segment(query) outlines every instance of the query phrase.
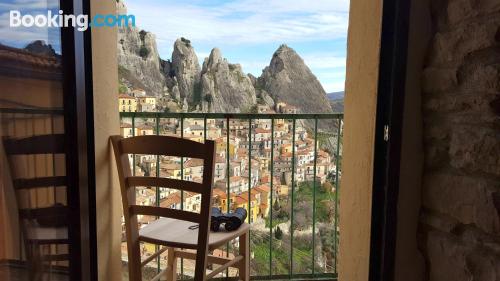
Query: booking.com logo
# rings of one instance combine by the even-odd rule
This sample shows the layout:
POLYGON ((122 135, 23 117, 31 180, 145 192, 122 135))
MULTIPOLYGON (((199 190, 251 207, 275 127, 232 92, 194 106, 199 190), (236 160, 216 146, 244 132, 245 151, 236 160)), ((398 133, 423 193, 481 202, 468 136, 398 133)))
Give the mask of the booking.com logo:
POLYGON ((76 27, 78 31, 85 31, 90 27, 104 27, 127 26, 131 26, 135 27, 135 16, 133 15, 96 14, 89 22, 89 15, 71 15, 63 14, 62 10, 54 14, 49 10, 47 14, 29 15, 31 14, 22 15, 20 11, 12 10, 10 13, 10 27, 34 27, 32 26, 41 27, 76 27))

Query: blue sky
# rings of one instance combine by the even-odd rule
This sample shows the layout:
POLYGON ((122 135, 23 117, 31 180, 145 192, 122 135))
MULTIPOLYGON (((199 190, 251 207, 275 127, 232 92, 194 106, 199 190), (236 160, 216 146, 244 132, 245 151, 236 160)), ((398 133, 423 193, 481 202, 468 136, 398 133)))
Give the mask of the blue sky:
POLYGON ((47 15, 48 9, 56 13, 59 9, 59 0, 1 0, 0 7, 0 43, 15 47, 24 47, 29 43, 35 40, 43 40, 53 46, 56 52, 60 53, 60 35, 59 28, 33 27, 28 28, 20 27, 9 27, 9 14, 11 10, 18 10, 23 14, 29 14, 33 15, 42 14, 47 15))
MULTIPOLYGON (((160 54, 163 59, 170 59, 174 41, 181 36, 191 40, 201 64, 213 47, 218 47, 231 63, 240 63, 244 71, 259 76, 263 68, 268 65, 275 50, 284 43, 295 49, 318 78, 327 92, 344 90, 346 49, 349 0, 174 0, 125 0, 129 14, 136 15, 136 23, 138 27, 154 33, 156 37, 160 54)), ((0 4, 0 43, 21 48, 35 40, 43 40, 53 45, 57 52, 60 52, 59 28, 9 28, 9 10, 19 10, 24 14, 46 14, 48 9, 55 11, 59 9, 57 0, 2 0, 0 4)))
POLYGON ((153 32, 156 36, 160 54, 163 59, 170 58, 175 39, 182 36, 191 40, 201 64, 204 58, 208 56, 213 47, 218 47, 230 63, 240 63, 244 71, 259 76, 263 68, 268 65, 275 50, 284 43, 295 49, 318 78, 327 92, 340 91, 344 90, 346 47, 349 1, 345 0, 187 0, 183 1, 173 0, 125 0, 129 13, 136 16, 137 27, 153 32))

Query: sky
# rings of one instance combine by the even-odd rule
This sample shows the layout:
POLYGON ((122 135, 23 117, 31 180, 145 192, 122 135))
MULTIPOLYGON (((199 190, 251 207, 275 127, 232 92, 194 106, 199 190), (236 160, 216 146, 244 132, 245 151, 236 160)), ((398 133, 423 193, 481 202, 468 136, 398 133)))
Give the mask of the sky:
POLYGON ((320 81, 327 92, 344 91, 349 0, 186 0, 182 1, 172 0, 124 0, 128 8, 128 14, 136 15, 136 26, 156 34, 160 56, 164 59, 170 58, 175 40, 181 36, 190 40, 201 63, 209 55, 212 48, 218 47, 230 63, 241 63, 244 72, 251 73, 256 76, 260 76, 263 68, 269 64, 273 54, 281 44, 286 44, 296 50, 320 81))
POLYGON ((42 40, 53 46, 57 53, 60 53, 60 35, 59 28, 35 27, 10 27, 9 20, 11 10, 17 10, 24 14, 36 15, 41 14, 47 15, 47 11, 50 10, 57 13, 59 9, 59 0, 1 0, 0 5, 0 43, 9 46, 21 48, 36 40, 42 40))
MULTIPOLYGON (((320 81, 327 92, 344 91, 349 0, 170 0, 125 0, 129 14, 136 15, 136 25, 140 28, 156 34, 160 56, 164 59, 170 59, 175 39, 182 37, 190 39, 201 63, 209 55, 212 48, 218 47, 230 63, 240 63, 244 71, 260 77, 263 68, 269 64, 273 54, 281 44, 286 44, 296 50, 320 81)), ((37 28, 9 27, 9 10, 19 10, 24 14, 46 14, 48 9, 55 12, 59 9, 57 0, 3 0, 0 4, 0 43, 16 47, 22 47, 35 40, 44 40, 53 46, 60 53, 60 34, 58 28, 37 28)))

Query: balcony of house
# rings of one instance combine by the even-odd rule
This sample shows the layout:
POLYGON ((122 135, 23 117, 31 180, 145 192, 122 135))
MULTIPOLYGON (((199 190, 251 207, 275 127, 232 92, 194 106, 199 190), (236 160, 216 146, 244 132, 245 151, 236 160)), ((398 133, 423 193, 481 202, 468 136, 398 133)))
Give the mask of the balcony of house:
MULTIPOLYGON (((218 208, 223 212, 231 212, 241 207, 247 211, 246 221, 251 225, 250 236, 251 278, 255 280, 279 280, 291 278, 301 280, 337 280, 337 274, 339 238, 341 231, 339 224, 339 198, 341 171, 343 114, 247 114, 120 112, 120 132, 125 138, 142 135, 166 135, 202 142, 212 139, 216 144, 212 206, 218 208)), ((129 157, 133 175, 181 179, 187 181, 200 182, 203 174, 203 162, 198 159, 151 155, 134 155, 129 157)), ((59 109, 1 108, 0 112, 4 127, 21 138, 58 133, 63 111, 59 109)), ((201 201, 200 194, 180 191, 166 187, 145 186, 136 188, 136 204, 199 212, 201 201)), ((18 244, 17 250, 13 249, 16 262, 12 261, 7 266, 9 277, 19 275, 21 279, 28 276, 23 264, 28 260, 22 249, 22 232, 12 231, 8 239, 18 244)), ((29 168, 39 175, 45 173, 60 173, 61 159, 54 155, 46 155, 43 161, 29 168)), ((55 187, 37 191, 36 206, 44 206, 64 197, 64 192, 55 187)), ((144 280, 149 280, 167 266, 167 252, 154 259, 143 269, 144 280)), ((67 280, 67 262, 53 262, 49 271, 54 280, 67 280)), ((177 271, 179 280, 189 279, 194 274, 194 261, 182 260, 177 271)), ((122 217, 122 244, 121 251, 124 280, 128 280, 127 246, 124 221, 122 217)), ((237 240, 210 254, 222 257, 235 256, 239 245, 237 240)), ((149 244, 141 244, 141 257, 146 260, 157 251, 159 247, 149 244)), ((156 217, 138 216, 139 228, 143 227, 154 221, 156 217)), ((220 274, 216 278, 234 277, 238 275, 237 269, 230 269, 220 274)), ((63 248, 56 248, 52 253, 63 254, 67 250, 63 248)))
MULTIPOLYGON (((216 145, 212 206, 224 212, 232 212, 239 208, 247 210, 247 221, 251 226, 250 237, 251 277, 255 280, 271 280, 292 279, 314 280, 318 279, 337 280, 338 241, 341 232, 338 223, 339 198, 342 154, 342 136, 343 114, 238 114, 192 113, 120 112, 120 132, 123 137, 146 135, 167 135, 201 142, 214 140, 216 145)), ((198 159, 151 155, 131 155, 132 175, 181 179, 187 181, 201 182, 203 173, 203 161, 198 159)), ((166 187, 145 186, 136 188, 137 204, 179 209, 194 212, 200 211, 200 194, 180 191, 166 187)), ((151 278, 168 265, 166 253, 152 260, 143 270, 144 278, 151 278)), ((179 280, 193 276, 195 262, 183 259, 177 267, 179 280)), ((239 241, 237 240, 212 253, 216 256, 227 257, 235 256, 239 241)), ((151 256, 159 249, 153 245, 141 244, 141 253, 144 259, 151 256)), ((122 240, 122 256, 124 275, 128 275, 126 240, 122 240)), ((157 218, 140 216, 139 227, 144 227, 157 218)), ((237 276, 237 270, 230 269, 215 277, 220 278, 237 276)))

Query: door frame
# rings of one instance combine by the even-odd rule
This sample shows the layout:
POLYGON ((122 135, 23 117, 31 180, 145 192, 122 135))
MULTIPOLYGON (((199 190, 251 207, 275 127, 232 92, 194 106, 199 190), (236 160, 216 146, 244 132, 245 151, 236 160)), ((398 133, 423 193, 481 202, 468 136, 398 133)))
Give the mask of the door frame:
MULTIPOLYGON (((77 188, 68 189, 68 205, 72 206, 70 210, 69 230, 70 280, 97 280, 97 255, 95 189, 94 144, 94 137, 92 85, 91 37, 90 29, 83 32, 79 31, 74 27, 61 27, 61 40, 63 73, 64 109, 66 142, 66 166, 69 185, 77 188)), ((90 0, 60 0, 60 9, 66 14, 80 15, 81 14, 90 15, 90 0)))
POLYGON ((398 199, 403 118, 406 78, 406 72, 410 10, 411 0, 383 0, 381 40, 377 107, 375 131, 375 142, 374 167, 372 193, 372 202, 369 281, 390 281, 394 280, 398 199))

